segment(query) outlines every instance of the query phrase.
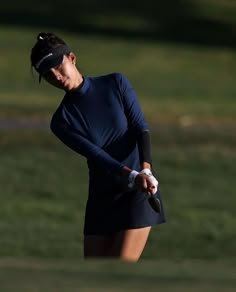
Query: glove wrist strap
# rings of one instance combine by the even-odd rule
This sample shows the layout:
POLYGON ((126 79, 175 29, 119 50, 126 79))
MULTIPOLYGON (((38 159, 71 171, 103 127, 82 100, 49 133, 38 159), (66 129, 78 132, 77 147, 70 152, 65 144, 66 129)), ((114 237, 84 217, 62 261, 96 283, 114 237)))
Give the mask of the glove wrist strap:
POLYGON ((135 180, 136 176, 140 173, 134 170, 132 170, 129 175, 128 181, 129 181, 128 187, 131 188, 133 188, 135 184, 135 180))

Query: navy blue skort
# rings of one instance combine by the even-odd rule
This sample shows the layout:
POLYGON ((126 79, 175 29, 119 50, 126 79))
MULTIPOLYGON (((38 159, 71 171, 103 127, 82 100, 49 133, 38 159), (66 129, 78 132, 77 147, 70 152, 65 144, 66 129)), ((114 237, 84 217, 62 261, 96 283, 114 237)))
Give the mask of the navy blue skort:
POLYGON ((160 200, 161 204, 161 211, 159 214, 153 210, 148 201, 146 193, 136 190, 127 190, 124 192, 117 192, 109 193, 104 190, 103 194, 97 190, 96 195, 90 190, 90 195, 89 195, 86 207, 84 230, 84 235, 109 235, 123 230, 141 228, 164 223, 166 221, 164 209, 160 191, 159 189, 156 195, 160 200))

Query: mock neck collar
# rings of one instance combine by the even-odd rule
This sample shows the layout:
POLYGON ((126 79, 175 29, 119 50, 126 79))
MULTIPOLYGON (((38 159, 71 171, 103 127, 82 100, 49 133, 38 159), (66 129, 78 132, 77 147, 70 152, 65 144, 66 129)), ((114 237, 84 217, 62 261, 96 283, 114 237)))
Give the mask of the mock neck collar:
POLYGON ((79 87, 74 90, 68 92, 65 94, 71 96, 75 95, 78 96, 78 95, 80 96, 85 94, 88 89, 90 85, 90 81, 88 77, 83 76, 83 80, 81 84, 80 83, 79 87))

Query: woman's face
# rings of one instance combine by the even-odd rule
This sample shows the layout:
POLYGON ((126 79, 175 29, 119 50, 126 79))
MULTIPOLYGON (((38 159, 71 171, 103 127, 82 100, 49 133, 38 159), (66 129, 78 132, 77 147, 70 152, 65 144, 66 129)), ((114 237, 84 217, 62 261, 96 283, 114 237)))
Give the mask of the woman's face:
POLYGON ((68 91, 75 89, 79 86, 82 80, 82 77, 77 68, 75 65, 76 59, 75 55, 71 52, 69 56, 65 55, 64 54, 63 60, 61 64, 57 66, 52 68, 41 76, 50 84, 58 88, 68 91))

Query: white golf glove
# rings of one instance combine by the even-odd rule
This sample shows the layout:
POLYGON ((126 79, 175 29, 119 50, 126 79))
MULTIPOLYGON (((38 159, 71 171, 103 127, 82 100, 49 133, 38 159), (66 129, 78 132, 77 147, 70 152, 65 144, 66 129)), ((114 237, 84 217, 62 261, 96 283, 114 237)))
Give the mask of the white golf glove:
POLYGON ((129 175, 129 179, 128 177, 129 182, 128 186, 130 189, 134 188, 135 182, 135 180, 136 176, 140 173, 134 170, 133 169, 129 175))
POLYGON ((149 179, 154 187, 151 189, 151 193, 154 194, 156 193, 158 188, 158 184, 159 184, 155 177, 153 175, 150 169, 146 168, 141 171, 139 172, 142 173, 148 176, 149 178, 149 179))

